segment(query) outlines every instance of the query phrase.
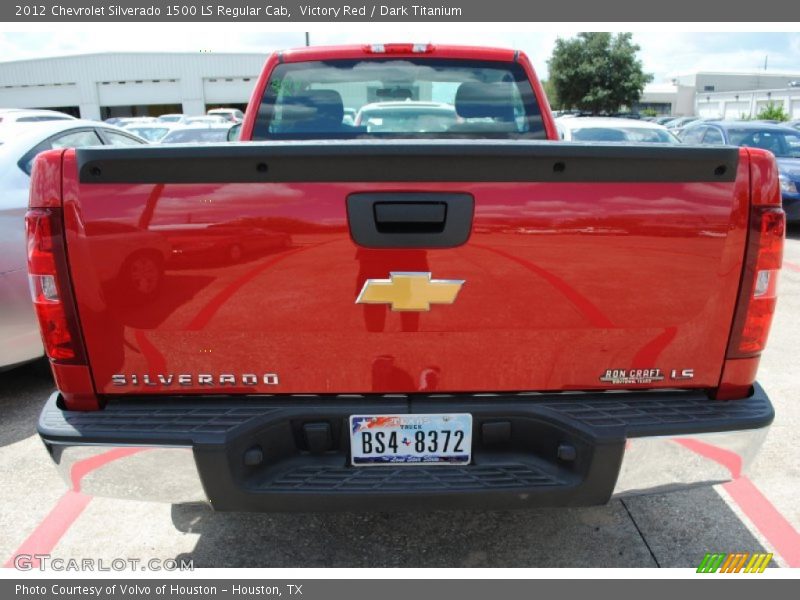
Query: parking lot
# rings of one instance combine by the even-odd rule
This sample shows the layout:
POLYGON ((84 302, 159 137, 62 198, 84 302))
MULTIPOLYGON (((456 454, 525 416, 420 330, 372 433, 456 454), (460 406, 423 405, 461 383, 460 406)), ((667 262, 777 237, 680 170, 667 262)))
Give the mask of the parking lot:
POLYGON ((433 512, 429 513, 261 514, 216 513, 203 505, 166 505, 88 497, 67 491, 35 433, 37 414, 53 386, 46 363, 42 361, 0 374, 0 467, 6 478, 0 490, 0 556, 7 567, 16 553, 49 553, 58 558, 190 559, 199 567, 696 567, 706 552, 774 552, 773 566, 800 566, 800 505, 796 502, 800 481, 800 466, 797 433, 800 422, 800 368, 800 227, 789 230, 781 284, 781 295, 769 346, 762 359, 759 378, 775 403, 777 418, 749 477, 721 486, 614 501, 603 507, 537 510, 525 512, 433 512))

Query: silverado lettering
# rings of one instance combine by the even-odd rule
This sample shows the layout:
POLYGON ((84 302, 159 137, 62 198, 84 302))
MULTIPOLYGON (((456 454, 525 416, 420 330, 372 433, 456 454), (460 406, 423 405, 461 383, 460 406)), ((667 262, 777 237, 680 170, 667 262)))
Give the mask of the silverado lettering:
MULTIPOLYGON (((774 311, 785 224, 775 159, 766 151, 747 147, 563 142, 529 58, 514 50, 420 44, 377 44, 282 51, 267 59, 234 144, 160 145, 48 150, 34 160, 27 224, 30 288, 58 389, 46 402, 37 429, 68 485, 75 486, 72 465, 98 457, 93 475, 80 481, 81 493, 181 502, 205 501, 218 510, 273 511, 447 509, 598 505, 620 496, 725 481, 746 471, 775 415, 756 374, 774 311), (742 468, 731 472, 714 457, 735 457, 742 468), (147 454, 112 451, 132 447, 147 449, 147 454)), ((338 10, 300 6, 303 15, 338 10)))
POLYGON ((277 374, 267 373, 260 375, 250 373, 238 375, 228 374, 213 375, 209 374, 180 374, 176 375, 170 374, 158 374, 154 375, 146 374, 115 374, 111 376, 112 386, 126 386, 131 385, 168 386, 174 383, 183 386, 205 385, 209 386, 226 385, 242 385, 253 386, 261 384, 268 385, 278 385, 279 381, 277 374))

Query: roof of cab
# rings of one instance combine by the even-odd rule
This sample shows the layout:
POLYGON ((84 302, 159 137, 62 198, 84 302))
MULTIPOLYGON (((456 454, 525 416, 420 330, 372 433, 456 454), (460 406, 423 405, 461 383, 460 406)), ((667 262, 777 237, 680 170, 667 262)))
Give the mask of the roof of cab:
POLYGON ((283 62, 298 62, 322 60, 349 59, 368 57, 402 57, 467 59, 480 60, 510 62, 514 61, 518 55, 518 51, 511 49, 476 46, 442 45, 437 44, 388 43, 384 44, 366 44, 354 45, 301 47, 278 52, 283 62), (425 47, 425 51, 413 51, 414 46, 418 47, 425 47), (382 46, 383 51, 375 49, 382 46))

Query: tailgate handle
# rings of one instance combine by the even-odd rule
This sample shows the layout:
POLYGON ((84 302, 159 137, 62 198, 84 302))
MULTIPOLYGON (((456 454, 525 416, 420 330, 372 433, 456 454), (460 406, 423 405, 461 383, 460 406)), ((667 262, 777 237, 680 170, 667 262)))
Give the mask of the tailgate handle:
POLYGON ((444 230, 447 204, 443 202, 378 202, 374 204, 375 220, 377 230, 382 233, 409 233, 418 232, 439 233, 444 230))
POLYGON ((475 200, 471 194, 461 193, 432 193, 358 193, 347 196, 348 220, 351 236, 358 245, 373 248, 442 248, 459 246, 467 241, 471 231, 475 200))

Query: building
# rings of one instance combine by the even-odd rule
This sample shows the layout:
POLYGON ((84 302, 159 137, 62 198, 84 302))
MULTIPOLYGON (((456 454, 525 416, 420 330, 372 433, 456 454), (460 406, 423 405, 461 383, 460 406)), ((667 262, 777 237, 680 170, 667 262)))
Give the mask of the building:
MULTIPOLYGON (((9 62, 0 62, 0 108, 41 108, 54 109, 87 119, 104 120, 111 117, 154 116, 171 113, 202 115, 209 109, 223 107, 245 109, 256 81, 262 70, 268 53, 240 53, 222 54, 200 53, 144 53, 102 53, 9 62)), ((380 85, 366 86, 331 83, 329 87, 340 92, 346 107, 357 107, 380 100, 380 85)), ((406 87, 410 99, 439 101, 430 83, 406 87)), ((453 98, 454 90, 441 88, 436 91, 446 97, 453 98)))
POLYGON ((762 71, 744 72, 715 72, 699 71, 675 75, 668 82, 646 86, 642 98, 635 108, 641 111, 651 107, 658 114, 681 116, 690 115, 709 117, 739 118, 743 115, 753 117, 770 102, 783 103, 786 113, 800 119, 800 73, 762 71))
MULTIPOLYGON (((100 53, 0 63, 0 108, 49 108, 90 119, 103 119, 125 116, 155 116, 166 113, 203 114, 210 108, 223 107, 245 108, 256 80, 262 69, 267 53, 100 53)), ((770 102, 783 103, 786 113, 800 119, 800 73, 782 73, 766 71, 742 72, 713 72, 699 71, 675 75, 666 82, 647 85, 640 101, 633 107, 635 111, 653 110, 659 115, 697 115, 705 117, 728 117, 753 116, 770 102)), ((425 90, 411 90, 414 98, 428 97, 425 90)), ((378 98, 368 98, 355 101, 355 106, 378 98)))
POLYGON ((647 110, 654 111, 659 116, 673 115, 677 116, 693 114, 694 108, 695 91, 694 87, 680 85, 673 83, 647 84, 639 102, 634 105, 633 110, 640 113, 647 110))
POLYGON ((701 117, 710 118, 738 119, 743 117, 748 118, 756 117, 762 110, 770 105, 783 107, 785 114, 789 115, 789 119, 800 119, 800 86, 782 88, 719 92, 712 92, 698 95, 696 102, 695 114, 701 117))
POLYGON ((201 53, 101 53, 0 63, 0 108, 45 108, 59 110, 73 115, 95 120, 123 116, 155 116, 166 113, 203 114, 210 108, 229 107, 244 109, 267 56, 267 52, 227 54, 201 53))

